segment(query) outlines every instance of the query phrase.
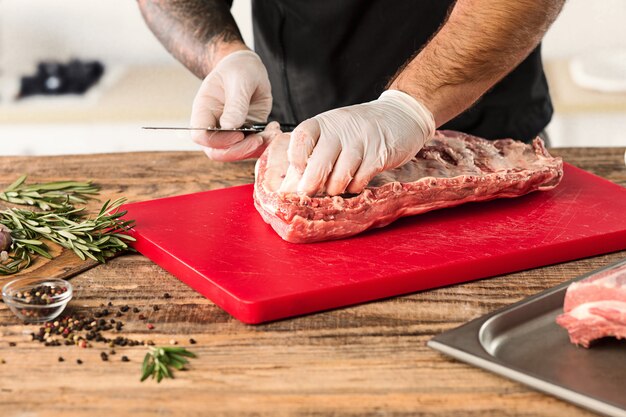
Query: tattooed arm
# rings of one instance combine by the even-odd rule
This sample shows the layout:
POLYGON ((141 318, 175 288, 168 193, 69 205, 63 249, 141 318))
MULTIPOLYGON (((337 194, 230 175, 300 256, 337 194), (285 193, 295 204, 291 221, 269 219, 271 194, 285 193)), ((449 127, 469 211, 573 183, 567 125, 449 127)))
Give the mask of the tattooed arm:
MULTIPOLYGON (((271 87, 266 69, 259 56, 247 48, 230 11, 232 0, 138 0, 139 7, 146 22, 155 35, 172 55, 203 81, 193 102, 190 126, 219 126, 229 129, 240 127, 246 122, 266 122, 272 107, 271 87)), ((245 136, 240 132, 210 132, 195 129, 191 134, 193 140, 201 145, 209 158, 224 161, 238 160, 259 156, 268 144, 267 139, 256 134, 245 136)))
POLYGON ((212 70, 220 59, 232 52, 249 49, 245 46, 240 32, 230 12, 232 1, 222 0, 138 0, 138 4, 145 21, 155 35, 170 53, 198 77, 203 78, 212 70))

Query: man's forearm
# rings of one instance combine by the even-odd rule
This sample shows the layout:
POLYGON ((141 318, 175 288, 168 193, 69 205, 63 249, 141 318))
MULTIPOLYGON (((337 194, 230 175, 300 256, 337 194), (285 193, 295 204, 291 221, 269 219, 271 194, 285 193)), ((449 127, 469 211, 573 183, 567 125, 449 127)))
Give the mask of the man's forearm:
POLYGON ((458 0, 446 22, 432 39, 396 76, 388 87, 408 93, 426 105, 434 116, 438 127, 466 109, 491 87, 519 64, 537 45, 560 11, 565 0, 458 0))
POLYGON ((146 22, 152 31, 170 53, 198 77, 204 78, 222 57, 233 51, 246 49, 238 28, 230 12, 230 4, 224 0, 138 0, 139 7, 146 22))

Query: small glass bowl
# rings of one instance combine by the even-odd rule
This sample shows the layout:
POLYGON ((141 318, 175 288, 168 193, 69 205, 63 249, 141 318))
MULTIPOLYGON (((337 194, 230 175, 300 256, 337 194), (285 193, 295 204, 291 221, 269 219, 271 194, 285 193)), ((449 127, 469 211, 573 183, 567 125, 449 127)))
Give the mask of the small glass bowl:
POLYGON ((30 323, 39 323, 53 320, 61 314, 73 296, 73 287, 68 281, 58 278, 46 279, 21 278, 10 281, 2 287, 2 296, 5 303, 13 313, 25 322, 30 323), (46 287, 50 287, 49 291, 46 287))

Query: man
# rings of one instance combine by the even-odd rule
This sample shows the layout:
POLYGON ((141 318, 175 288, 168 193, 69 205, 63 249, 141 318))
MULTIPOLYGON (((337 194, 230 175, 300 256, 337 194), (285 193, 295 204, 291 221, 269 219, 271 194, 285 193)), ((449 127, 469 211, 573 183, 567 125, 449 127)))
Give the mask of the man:
MULTIPOLYGON (((564 0, 315 0, 256 0, 252 2, 256 54, 246 47, 230 12, 231 0, 138 0, 147 24, 169 51, 195 74, 204 79, 192 106, 191 126, 235 128, 246 122, 263 122, 269 117, 284 123, 300 125, 292 132, 288 153, 290 168, 280 191, 314 195, 322 190, 330 195, 361 192, 375 174, 407 163, 431 137, 437 127, 459 130, 488 138, 511 137, 528 141, 542 131, 551 118, 552 109, 540 55, 540 41, 562 7, 564 0)), ((262 135, 197 132, 192 137, 212 160, 230 161, 259 156, 268 143, 262 135)))

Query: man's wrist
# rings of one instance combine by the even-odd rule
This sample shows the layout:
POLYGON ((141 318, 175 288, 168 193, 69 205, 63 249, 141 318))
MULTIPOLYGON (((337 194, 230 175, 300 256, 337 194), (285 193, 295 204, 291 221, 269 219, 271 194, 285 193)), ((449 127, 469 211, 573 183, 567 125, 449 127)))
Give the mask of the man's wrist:
POLYGON ((213 42, 208 46, 207 59, 208 69, 207 74, 214 69, 221 60, 227 56, 235 52, 240 51, 251 50, 243 42, 239 41, 229 42, 225 42, 221 40, 213 42))
POLYGON ((389 103, 399 111, 403 113, 417 124, 422 132, 424 140, 429 140, 434 134, 436 127, 434 116, 425 103, 408 93, 398 89, 390 88, 382 93, 379 99, 389 103))

